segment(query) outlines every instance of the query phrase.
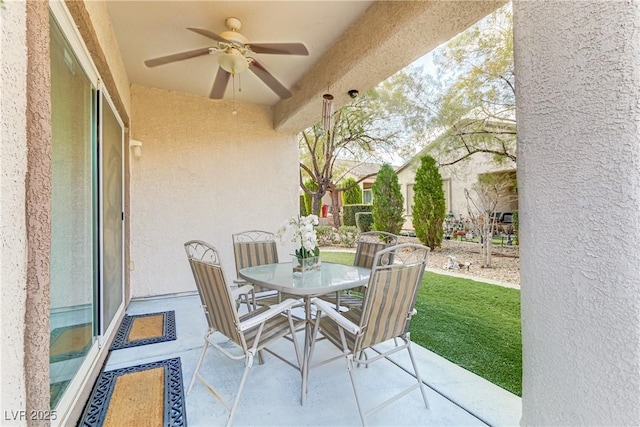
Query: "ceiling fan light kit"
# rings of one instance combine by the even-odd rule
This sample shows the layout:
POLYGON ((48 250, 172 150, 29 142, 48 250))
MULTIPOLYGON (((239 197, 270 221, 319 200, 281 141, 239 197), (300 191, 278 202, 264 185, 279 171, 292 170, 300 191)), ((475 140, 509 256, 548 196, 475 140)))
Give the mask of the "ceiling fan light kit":
POLYGON ((227 72, 233 75, 246 71, 249 67, 249 63, 248 59, 244 56, 235 48, 231 48, 225 53, 221 56, 218 59, 219 66, 227 72))
POLYGON ((187 29, 217 42, 216 46, 188 51, 147 60, 143 63, 148 67, 154 67, 201 56, 222 53, 218 60, 219 67, 209 96, 213 99, 223 99, 230 77, 249 69, 255 75, 282 99, 288 98, 293 94, 283 85, 261 64, 249 54, 271 54, 308 56, 309 52, 304 44, 300 43, 249 43, 249 39, 237 31, 241 28, 241 21, 237 18, 231 17, 224 20, 229 31, 224 31, 220 35, 208 30, 197 28, 189 28, 187 29))

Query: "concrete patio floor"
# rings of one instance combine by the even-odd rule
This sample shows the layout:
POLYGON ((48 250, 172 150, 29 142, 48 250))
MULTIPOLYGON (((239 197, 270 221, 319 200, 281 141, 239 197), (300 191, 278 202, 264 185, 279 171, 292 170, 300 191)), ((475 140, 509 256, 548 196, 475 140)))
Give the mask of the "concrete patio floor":
MULTIPOLYGON (((304 406, 300 404, 301 378, 299 372, 267 352, 264 365, 254 363, 232 424, 240 426, 354 426, 361 423, 346 365, 343 359, 311 370, 309 378, 309 390, 304 406)), ((521 414, 521 398, 415 344, 412 348, 427 389, 430 408, 426 410, 418 389, 368 418, 369 425, 386 426, 474 426, 478 425, 507 426, 519 425, 521 414)), ((199 356, 207 327, 198 296, 194 294, 132 301, 127 311, 130 315, 175 310, 177 340, 112 351, 107 360, 105 371, 175 357, 181 358, 185 394, 199 356)), ((374 406, 395 390, 408 386, 414 379, 392 363, 382 359, 369 367, 356 370, 363 400, 368 407, 374 406)), ((188 426, 216 426, 226 424, 228 412, 213 396, 202 383, 197 382, 185 401, 188 426)), ((244 366, 243 361, 230 360, 213 349, 209 349, 200 373, 229 400, 237 388, 244 366)), ((324 340, 317 345, 314 361, 338 354, 337 349, 324 340)), ((280 354, 295 357, 291 343, 282 339, 273 349, 280 354)), ((403 351, 391 357, 401 366, 409 366, 409 356, 403 351)), ((304 337, 302 331, 298 335, 299 343, 303 343, 304 337)))

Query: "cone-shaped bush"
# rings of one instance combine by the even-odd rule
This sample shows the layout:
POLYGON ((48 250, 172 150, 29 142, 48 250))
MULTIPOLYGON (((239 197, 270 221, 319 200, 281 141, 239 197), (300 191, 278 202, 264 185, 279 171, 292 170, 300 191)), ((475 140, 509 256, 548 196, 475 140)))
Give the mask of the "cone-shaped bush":
POLYGON ((395 234, 399 234, 404 223, 403 208, 404 199, 403 198, 397 176, 391 165, 384 163, 378 172, 372 188, 373 196, 373 207, 372 212, 374 221, 373 226, 374 230, 389 232, 395 234))
POLYGON ((414 188, 413 223, 416 235, 423 244, 433 249, 441 245, 444 232, 443 228, 443 224, 445 217, 445 201, 443 189, 442 179, 435 160, 429 156, 423 156, 421 159, 421 165, 416 173, 414 188))

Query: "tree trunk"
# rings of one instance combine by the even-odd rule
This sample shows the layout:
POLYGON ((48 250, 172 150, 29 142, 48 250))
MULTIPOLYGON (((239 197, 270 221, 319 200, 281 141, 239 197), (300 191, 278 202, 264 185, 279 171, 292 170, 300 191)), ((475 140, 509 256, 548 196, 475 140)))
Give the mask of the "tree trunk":
POLYGON ((331 191, 332 205, 333 224, 335 228, 339 228, 341 226, 340 207, 340 192, 336 191, 331 191))
POLYGON ((492 218, 491 220, 485 220, 482 229, 483 242, 482 245, 482 252, 483 266, 486 268, 491 268, 491 260, 493 239, 494 222, 492 218))
POLYGON ((322 196, 321 196, 317 193, 316 192, 313 196, 312 201, 312 211, 311 213, 315 215, 320 216, 320 211, 322 200, 322 196))

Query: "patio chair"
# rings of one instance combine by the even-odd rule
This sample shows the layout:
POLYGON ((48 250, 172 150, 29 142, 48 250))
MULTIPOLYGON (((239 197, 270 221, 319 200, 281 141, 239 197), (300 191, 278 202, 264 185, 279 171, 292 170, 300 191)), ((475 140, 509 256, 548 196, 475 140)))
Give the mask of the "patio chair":
MULTIPOLYGON (((185 249, 188 258, 215 265, 219 264, 216 249, 210 244, 200 240, 193 240, 185 243, 185 249)), ((240 286, 231 286, 231 294, 238 307, 241 303, 245 303, 250 312, 253 308, 253 294, 254 290, 252 285, 244 284, 240 286)), ((192 269, 196 283, 195 273, 192 269)))
MULTIPOLYGON (((236 272, 236 276, 241 269, 260 265, 278 263, 278 255, 275 237, 273 233, 267 231, 257 230, 251 230, 238 233, 232 235, 236 272)), ((254 286, 253 301, 254 308, 258 305, 268 305, 277 303, 284 299, 291 298, 297 299, 298 297, 287 294, 282 294, 276 291, 266 289, 258 286, 254 286)), ((239 278, 233 281, 239 286, 247 285, 249 283, 239 278)))
MULTIPOLYGON (((414 306, 417 294, 428 259, 429 248, 421 245, 406 243, 387 248, 376 253, 371 274, 361 307, 352 307, 348 312, 341 312, 335 309, 335 305, 318 298, 312 299, 312 304, 316 307, 317 312, 310 352, 312 358, 318 332, 341 350, 343 354, 320 363, 327 363, 338 358, 345 357, 362 423, 366 425, 367 417, 419 387, 426 407, 429 408, 425 390, 412 352, 409 331, 410 320, 416 313, 414 306), (360 399, 354 371, 354 364, 367 366, 404 349, 408 351, 415 375, 416 382, 409 387, 369 410, 365 410, 360 399), (370 349, 377 353, 372 357, 363 357, 362 353, 370 349), (373 347, 383 343, 385 346, 373 347)), ((370 370, 361 370, 363 376, 370 370)))
MULTIPOLYGON (((370 269, 373 267, 376 253, 381 250, 397 244, 398 240, 398 236, 391 233, 380 231, 362 232, 357 241, 356 252, 353 265, 370 269)), ((361 306, 365 287, 359 287, 346 291, 342 292, 336 295, 325 296, 321 297, 326 301, 336 304, 336 306, 340 305, 348 307, 357 306, 361 306)), ((389 263, 393 259, 386 259, 381 261, 389 263)), ((391 257, 394 255, 390 253, 386 257, 391 257)))
MULTIPOLYGON (((273 306, 265 306, 239 316, 230 287, 226 283, 216 250, 212 248, 211 260, 207 262, 189 256, 189 262, 191 266, 208 324, 208 329, 204 337, 204 344, 187 392, 189 394, 194 385, 196 379, 200 380, 211 392, 230 412, 227 425, 231 424, 250 370, 256 354, 290 333, 297 359, 297 365, 274 353, 280 359, 299 370, 301 369, 301 355, 295 333, 295 328, 290 309, 300 303, 291 298, 273 306), (199 371, 209 346, 214 347, 227 357, 236 360, 244 360, 245 366, 238 389, 231 404, 203 378, 199 371), (236 351, 231 350, 226 342, 222 346, 211 339, 218 332, 235 343, 236 351)), ((198 243, 191 241, 186 243, 185 248, 198 243)))

